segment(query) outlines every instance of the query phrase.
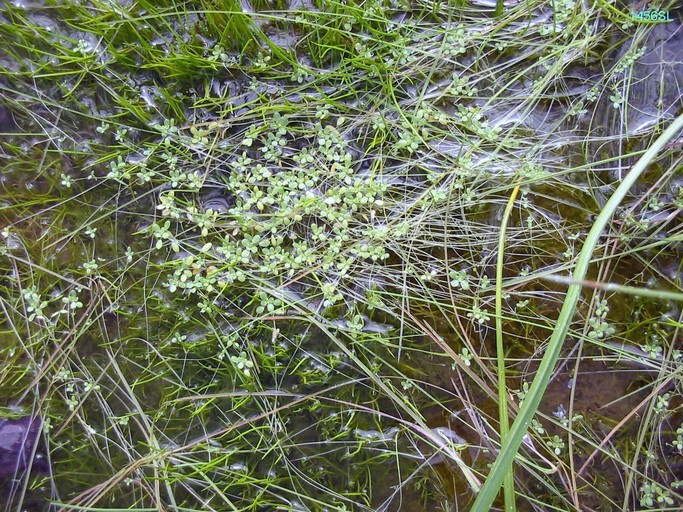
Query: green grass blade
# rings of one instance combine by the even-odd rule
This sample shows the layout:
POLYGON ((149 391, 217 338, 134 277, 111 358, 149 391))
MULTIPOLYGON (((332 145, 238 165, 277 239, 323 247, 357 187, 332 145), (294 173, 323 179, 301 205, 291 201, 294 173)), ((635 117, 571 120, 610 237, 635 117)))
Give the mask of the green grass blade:
POLYGON ((577 281, 568 277, 548 275, 550 276, 540 276, 541 279, 557 283, 566 284, 577 284, 589 288, 597 289, 629 295, 664 300, 683 302, 683 293, 659 289, 651 289, 640 287, 634 287, 612 283, 605 283, 586 280, 577 281))
MULTIPOLYGON (((559 317, 547 350, 542 360, 537 374, 508 435, 502 442, 501 450, 472 508, 472 512, 488 512, 510 468, 548 384, 576 309, 582 287, 578 284, 570 284, 559 317)), ((662 148, 683 128, 683 115, 680 115, 651 146, 625 177, 596 219, 587 237, 578 259, 572 279, 579 282, 585 278, 592 254, 606 225, 629 190, 662 148)))

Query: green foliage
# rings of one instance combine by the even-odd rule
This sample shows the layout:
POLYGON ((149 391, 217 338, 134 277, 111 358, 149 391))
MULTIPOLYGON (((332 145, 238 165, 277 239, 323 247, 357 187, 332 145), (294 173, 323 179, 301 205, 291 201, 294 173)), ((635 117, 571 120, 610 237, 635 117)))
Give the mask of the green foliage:
MULTIPOLYGON (((463 2, 366 1, 294 3, 276 1, 96 2, 66 1, 28 8, 17 2, 1 6, 0 117, 2 172, 0 179, 0 344, 3 417, 40 413, 57 506, 87 509, 250 510, 432 510, 469 509, 497 451, 504 428, 491 418, 491 396, 514 415, 539 397, 530 382, 560 308, 564 289, 550 281, 572 269, 592 221, 619 181, 605 169, 615 162, 585 159, 604 144, 601 114, 615 106, 626 116, 635 103, 627 92, 648 45, 626 33, 630 48, 608 73, 584 74, 623 32, 605 20, 612 3, 519 2, 498 13, 463 2), (501 344, 497 367, 489 352, 494 329, 501 344)), ((587 368, 603 363, 639 365, 647 371, 626 374, 633 386, 653 386, 647 407, 624 423, 624 431, 605 432, 623 419, 583 410, 571 391, 530 420, 523 450, 514 465, 516 501, 569 510, 587 495, 612 511, 620 498, 643 507, 677 506, 682 498, 672 470, 681 458, 679 351, 672 302, 679 299, 677 212, 683 202, 672 146, 653 162, 640 188, 626 195, 620 215, 597 242, 595 271, 577 299, 576 321, 562 326, 575 342, 556 375, 579 386, 587 368), (613 465, 624 484, 605 490, 597 477, 613 465), (581 473, 576 466, 588 453, 599 462, 581 473)), ((26 502, 44 486, 37 473, 22 480, 26 502)), ((636 155, 640 138, 624 139, 620 165, 636 155)), ((637 391, 614 402, 642 403, 637 391)), ((654 123, 642 140, 653 139, 662 123, 654 123)))

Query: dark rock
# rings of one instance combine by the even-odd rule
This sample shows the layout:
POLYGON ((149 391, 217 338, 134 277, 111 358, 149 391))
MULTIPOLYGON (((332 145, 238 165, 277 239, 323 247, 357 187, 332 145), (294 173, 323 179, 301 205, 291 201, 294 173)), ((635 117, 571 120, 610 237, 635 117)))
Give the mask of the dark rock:
POLYGON ((36 416, 24 416, 24 417, 13 419, 0 419, 0 480, 15 475, 31 466, 31 461, 40 432, 42 424, 40 417, 36 416))
POLYGON ((17 128, 13 117, 9 109, 1 105, 0 106, 0 133, 8 133, 13 131, 17 128))

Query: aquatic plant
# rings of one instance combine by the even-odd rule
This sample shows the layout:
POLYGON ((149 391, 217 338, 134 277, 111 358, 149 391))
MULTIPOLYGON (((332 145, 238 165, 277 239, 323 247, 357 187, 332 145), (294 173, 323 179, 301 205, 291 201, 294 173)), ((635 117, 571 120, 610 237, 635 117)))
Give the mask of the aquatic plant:
MULTIPOLYGON (((0 61, 0 121, 3 174, 0 178, 0 289, 3 404, 43 418, 43 443, 53 472, 46 492, 58 507, 193 510, 447 510, 471 506, 481 485, 490 502, 505 479, 504 506, 560 509, 654 507, 680 504, 680 351, 677 347, 680 325, 680 146, 664 144, 647 153, 644 177, 622 195, 621 209, 599 232, 586 235, 629 168, 661 133, 677 105, 665 86, 642 130, 605 138, 615 112, 628 118, 645 109, 630 92, 647 79, 637 76, 642 62, 652 58, 651 25, 626 23, 615 2, 521 2, 501 10, 458 2, 363 1, 302 4, 202 0, 161 5, 144 0, 120 4, 97 0, 87 5, 71 1, 30 8, 14 2, 1 7, 0 39, 7 53, 0 61), (609 370, 619 378, 594 400, 611 403, 600 410, 584 399, 586 385, 609 370), (535 375, 553 379, 543 403, 535 375), (591 274, 568 276, 578 264, 587 265, 592 242, 591 274), (557 319, 569 284, 571 313, 557 319)), ((14 506, 40 498, 40 473, 9 484, 14 506)))

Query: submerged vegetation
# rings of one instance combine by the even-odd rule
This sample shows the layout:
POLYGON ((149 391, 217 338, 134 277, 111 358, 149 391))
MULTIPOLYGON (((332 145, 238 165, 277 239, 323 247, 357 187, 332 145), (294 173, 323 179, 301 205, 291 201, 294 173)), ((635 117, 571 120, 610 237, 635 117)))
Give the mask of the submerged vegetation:
POLYGON ((78 510, 355 511, 486 510, 499 491, 486 478, 500 474, 505 488, 495 506, 521 510, 678 510, 683 504, 682 224, 683 182, 680 126, 683 102, 681 10, 664 1, 673 21, 667 24, 632 21, 628 5, 610 1, 505 2, 501 14, 493 1, 228 1, 69 0, 36 5, 11 1, 0 8, 0 167, 1 418, 43 428, 34 458, 1 482, 5 510, 78 510), (510 472, 500 461, 500 446, 521 431, 520 446, 510 472), (556 352, 547 389, 532 384, 545 353, 556 352), (520 409, 531 413, 529 425, 512 425, 520 409))

